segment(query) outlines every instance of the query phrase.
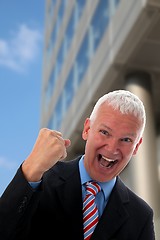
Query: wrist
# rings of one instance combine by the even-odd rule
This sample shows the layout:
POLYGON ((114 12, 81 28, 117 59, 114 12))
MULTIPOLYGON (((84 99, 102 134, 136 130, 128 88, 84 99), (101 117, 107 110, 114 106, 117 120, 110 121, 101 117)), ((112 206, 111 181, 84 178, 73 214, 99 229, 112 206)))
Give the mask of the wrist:
POLYGON ((31 164, 27 163, 27 161, 24 161, 22 165, 22 171, 25 177, 28 182, 37 182, 41 181, 43 174, 43 173, 34 168, 31 164))

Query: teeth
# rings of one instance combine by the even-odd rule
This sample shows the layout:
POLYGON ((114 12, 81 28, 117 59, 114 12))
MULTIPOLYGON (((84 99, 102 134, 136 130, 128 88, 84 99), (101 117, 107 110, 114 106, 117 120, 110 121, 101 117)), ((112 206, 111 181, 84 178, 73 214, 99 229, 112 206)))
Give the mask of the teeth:
POLYGON ((103 159, 109 162, 114 162, 115 160, 107 158, 103 156, 102 157, 103 159))

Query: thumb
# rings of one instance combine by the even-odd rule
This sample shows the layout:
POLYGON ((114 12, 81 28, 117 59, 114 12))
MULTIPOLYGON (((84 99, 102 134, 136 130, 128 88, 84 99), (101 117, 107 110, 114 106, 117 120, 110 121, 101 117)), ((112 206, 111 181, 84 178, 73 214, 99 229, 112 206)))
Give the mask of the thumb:
POLYGON ((65 145, 66 148, 70 146, 71 144, 71 143, 70 139, 64 139, 65 145))

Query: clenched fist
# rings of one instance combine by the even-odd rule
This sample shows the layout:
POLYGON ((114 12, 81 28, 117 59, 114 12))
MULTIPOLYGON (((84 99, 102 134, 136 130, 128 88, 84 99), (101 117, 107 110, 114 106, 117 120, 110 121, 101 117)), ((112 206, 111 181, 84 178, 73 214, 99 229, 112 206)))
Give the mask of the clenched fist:
POLYGON ((70 140, 68 139, 63 139, 62 135, 60 132, 52 130, 46 128, 42 128, 40 131, 34 146, 31 153, 23 163, 22 166, 22 170, 24 175, 28 181, 39 181, 42 177, 44 173, 45 172, 50 169, 53 165, 55 165, 57 161, 64 159, 67 155, 67 153, 66 149, 70 144, 70 140))

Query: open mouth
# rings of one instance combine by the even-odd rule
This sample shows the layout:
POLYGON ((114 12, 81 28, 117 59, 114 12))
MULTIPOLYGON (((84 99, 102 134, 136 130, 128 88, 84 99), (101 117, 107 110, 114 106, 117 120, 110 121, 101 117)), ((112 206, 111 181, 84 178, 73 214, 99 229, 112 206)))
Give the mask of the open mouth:
POLYGON ((111 168, 119 161, 115 159, 110 159, 103 156, 104 155, 99 154, 98 159, 98 160, 102 166, 107 168, 111 168))

